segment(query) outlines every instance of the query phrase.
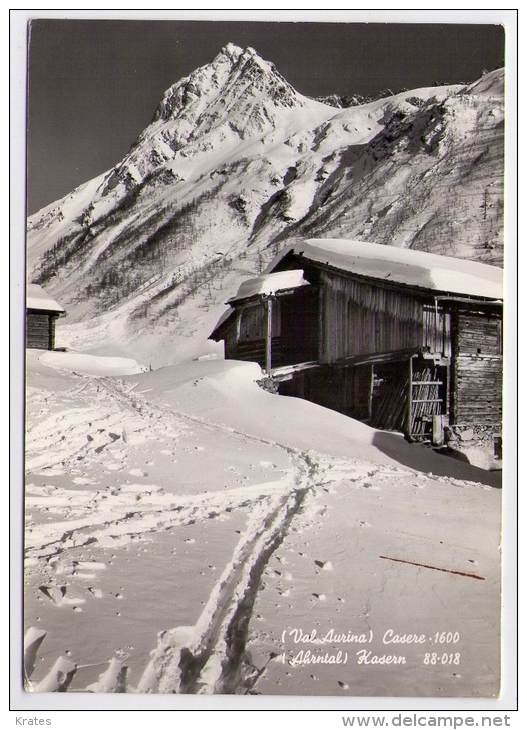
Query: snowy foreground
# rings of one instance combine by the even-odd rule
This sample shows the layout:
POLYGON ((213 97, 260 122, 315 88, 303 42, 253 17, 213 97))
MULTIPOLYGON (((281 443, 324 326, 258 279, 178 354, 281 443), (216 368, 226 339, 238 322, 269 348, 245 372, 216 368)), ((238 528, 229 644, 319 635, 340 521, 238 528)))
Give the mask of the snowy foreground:
POLYGON ((262 376, 257 365, 216 360, 198 361, 145 372, 131 360, 29 350, 27 381, 25 627, 47 632, 28 670, 28 691, 49 691, 49 671, 58 658, 71 678, 67 691, 371 696, 490 697, 499 694, 500 588, 500 476, 451 459, 307 402, 268 394, 253 382, 262 376))

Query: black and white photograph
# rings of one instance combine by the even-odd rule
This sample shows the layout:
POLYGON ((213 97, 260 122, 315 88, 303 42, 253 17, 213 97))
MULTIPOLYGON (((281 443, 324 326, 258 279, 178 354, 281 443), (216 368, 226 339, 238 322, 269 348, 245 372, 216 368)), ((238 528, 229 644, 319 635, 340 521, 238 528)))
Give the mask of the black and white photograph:
POLYGON ((120 695, 121 709, 139 695, 229 695, 243 698, 245 708, 262 697, 359 698, 441 700, 498 700, 503 692, 503 590, 504 501, 516 488, 504 420, 504 366, 511 379, 515 332, 503 318, 508 263, 516 256, 516 232, 507 222, 506 149, 508 64, 506 24, 445 13, 443 22, 423 11, 409 23, 385 10, 386 22, 349 21, 286 19, 221 19, 107 17, 92 10, 81 17, 30 17, 27 22, 25 321, 22 642, 21 692, 46 710, 46 698, 120 695))

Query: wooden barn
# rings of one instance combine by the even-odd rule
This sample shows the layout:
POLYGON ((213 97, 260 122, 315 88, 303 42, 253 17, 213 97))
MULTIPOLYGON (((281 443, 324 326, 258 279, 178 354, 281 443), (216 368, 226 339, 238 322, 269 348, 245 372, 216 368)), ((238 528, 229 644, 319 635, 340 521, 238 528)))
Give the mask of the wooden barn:
POLYGON ((48 295, 42 287, 36 284, 29 284, 27 290, 26 313, 26 347, 30 348, 52 350, 55 348, 55 325, 56 319, 66 311, 53 299, 48 295))
POLYGON ((210 337, 217 341, 224 340, 225 358, 257 361, 283 394, 307 399, 364 421, 377 428, 402 432, 409 440, 434 442, 487 440, 498 443, 501 429, 502 372, 502 270, 488 265, 418 251, 356 241, 331 239, 312 239, 287 247, 270 265, 262 276, 244 282, 210 337))

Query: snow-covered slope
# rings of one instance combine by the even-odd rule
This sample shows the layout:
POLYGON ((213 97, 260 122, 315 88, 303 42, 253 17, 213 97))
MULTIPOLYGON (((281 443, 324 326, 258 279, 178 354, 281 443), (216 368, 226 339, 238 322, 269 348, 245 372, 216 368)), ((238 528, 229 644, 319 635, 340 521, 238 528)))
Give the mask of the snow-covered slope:
POLYGON ((29 351, 27 366, 24 625, 37 642, 38 656, 26 660, 27 690, 49 693, 51 681, 75 692, 78 704, 86 693, 268 694, 357 696, 492 697, 499 691, 500 577, 500 504, 499 475, 447 457, 304 400, 273 395, 256 386, 261 373, 257 364, 225 361, 192 362, 142 373, 130 362, 65 353, 29 351), (426 643, 385 644, 383 634, 424 634, 426 643), (405 667, 391 668, 373 657, 405 655, 405 667), (295 629, 329 639, 299 643, 295 629), (335 638, 368 633, 365 643, 335 638), (447 644, 440 633, 457 632, 447 644))
POLYGON ((343 110, 302 96, 273 67, 252 49, 228 45, 209 63, 167 90, 152 121, 119 165, 32 216, 28 228, 28 267, 30 278, 43 286, 69 312, 58 334, 59 343, 94 352, 101 348, 157 365, 205 354, 215 347, 206 339, 229 297, 235 294, 241 281, 259 274, 280 249, 295 238, 346 238, 412 248, 501 265, 503 245, 503 70, 494 71, 472 85, 418 89, 343 110))

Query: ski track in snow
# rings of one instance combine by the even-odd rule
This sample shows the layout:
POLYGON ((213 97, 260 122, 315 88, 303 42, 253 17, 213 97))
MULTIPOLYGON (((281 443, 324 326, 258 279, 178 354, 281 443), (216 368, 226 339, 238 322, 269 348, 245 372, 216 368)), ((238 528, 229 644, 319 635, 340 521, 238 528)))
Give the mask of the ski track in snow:
MULTIPOLYGON (((59 608, 83 612, 83 603, 102 598, 101 576, 116 569, 99 556, 146 541, 155 544, 168 529, 173 553, 182 556, 181 545, 196 542, 175 529, 224 521, 245 515, 244 528, 223 542, 226 561, 218 579, 211 573, 203 606, 194 623, 172 626, 158 633, 158 642, 141 663, 133 665, 133 685, 112 684, 104 672, 95 683, 74 686, 75 690, 184 694, 249 693, 267 673, 266 665, 256 670, 245 650, 251 636, 258 635, 251 612, 259 594, 269 582, 269 561, 288 534, 300 536, 307 524, 317 529, 323 504, 365 491, 382 494, 385 485, 401 482, 414 491, 425 488, 430 477, 402 467, 304 451, 198 418, 148 400, 148 394, 135 392, 135 384, 114 378, 68 375, 74 386, 59 393, 28 387, 26 517, 26 582, 32 584, 39 600, 59 608), (216 437, 241 446, 237 451, 258 453, 260 473, 249 465, 250 480, 237 462, 228 467, 231 483, 221 485, 223 475, 204 470, 197 492, 178 483, 179 457, 205 459, 205 447, 216 437), (162 480, 155 473, 156 459, 170 459, 162 480), (275 454, 273 461, 260 459, 264 451, 275 454), (95 556, 81 551, 94 548, 99 551, 95 556)), ((454 487, 489 488, 445 477, 432 477, 432 482, 447 482, 454 487)), ((289 600, 288 571, 280 567, 283 600, 289 600)), ((129 655, 123 651, 114 658, 120 668, 129 655)), ((39 682, 27 679, 27 688, 39 692, 39 682)), ((367 530, 370 524, 356 516, 357 527, 367 530)), ((219 556, 206 553, 206 558, 216 563, 219 556)), ((102 665, 112 657, 100 656, 102 665)), ((193 603, 199 603, 189 587, 193 603)), ((204 567, 197 562, 191 570, 204 567)))
MULTIPOLYGON (((134 385, 116 379, 75 376, 80 383, 70 390, 54 396, 39 389, 28 388, 26 519, 26 576, 38 574, 45 580, 39 591, 58 607, 70 605, 79 611, 83 602, 102 595, 96 584, 104 563, 72 560, 67 551, 89 545, 105 548, 118 548, 164 530, 218 518, 243 509, 248 515, 247 525, 195 625, 162 631, 136 689, 126 691, 195 693, 236 692, 237 685, 243 685, 243 655, 252 607, 267 561, 302 508, 308 494, 342 481, 354 485, 386 470, 394 476, 412 473, 407 470, 305 452, 149 403, 143 395, 134 392, 134 385), (126 481, 116 486, 105 486, 96 474, 105 468, 114 477, 116 463, 121 477, 126 474, 147 479, 147 472, 138 467, 129 469, 135 448, 148 442, 166 453, 192 429, 193 435, 220 433, 232 438, 273 448, 286 453, 290 466, 278 480, 192 494, 175 494, 156 484, 126 481), (89 582, 86 599, 67 586, 80 580, 89 582), (67 476, 72 488, 58 487, 51 483, 67 476)), ((260 462, 263 469, 274 465, 270 462, 260 462)))
MULTIPOLYGON (((283 537, 309 490, 317 489, 316 468, 323 470, 336 460, 315 455, 252 436, 150 403, 142 395, 133 392, 134 385, 113 379, 75 376, 76 385, 60 395, 28 387, 26 518, 26 578, 38 575, 45 580, 39 591, 58 607, 72 606, 79 611, 86 599, 69 586, 88 580, 88 598, 101 597, 96 581, 105 563, 72 560, 67 551, 88 546, 116 549, 164 530, 226 516, 239 509, 248 513, 248 523, 195 625, 191 629, 178 627, 163 633, 136 691, 147 692, 234 692, 239 681, 239 666, 252 604, 267 560, 283 537), (114 474, 147 477, 147 472, 137 467, 129 469, 135 448, 143 444, 167 446, 166 453, 192 429, 199 429, 200 435, 221 432, 229 437, 284 451, 290 464, 278 480, 192 494, 175 494, 158 485, 126 481, 118 486, 104 486, 101 470, 114 474), (70 489, 53 484, 67 477, 70 489)), ((371 467, 342 461, 341 468, 348 477, 351 468, 360 476, 371 472, 371 467)), ((274 465, 270 462, 260 462, 263 469, 274 465)))

